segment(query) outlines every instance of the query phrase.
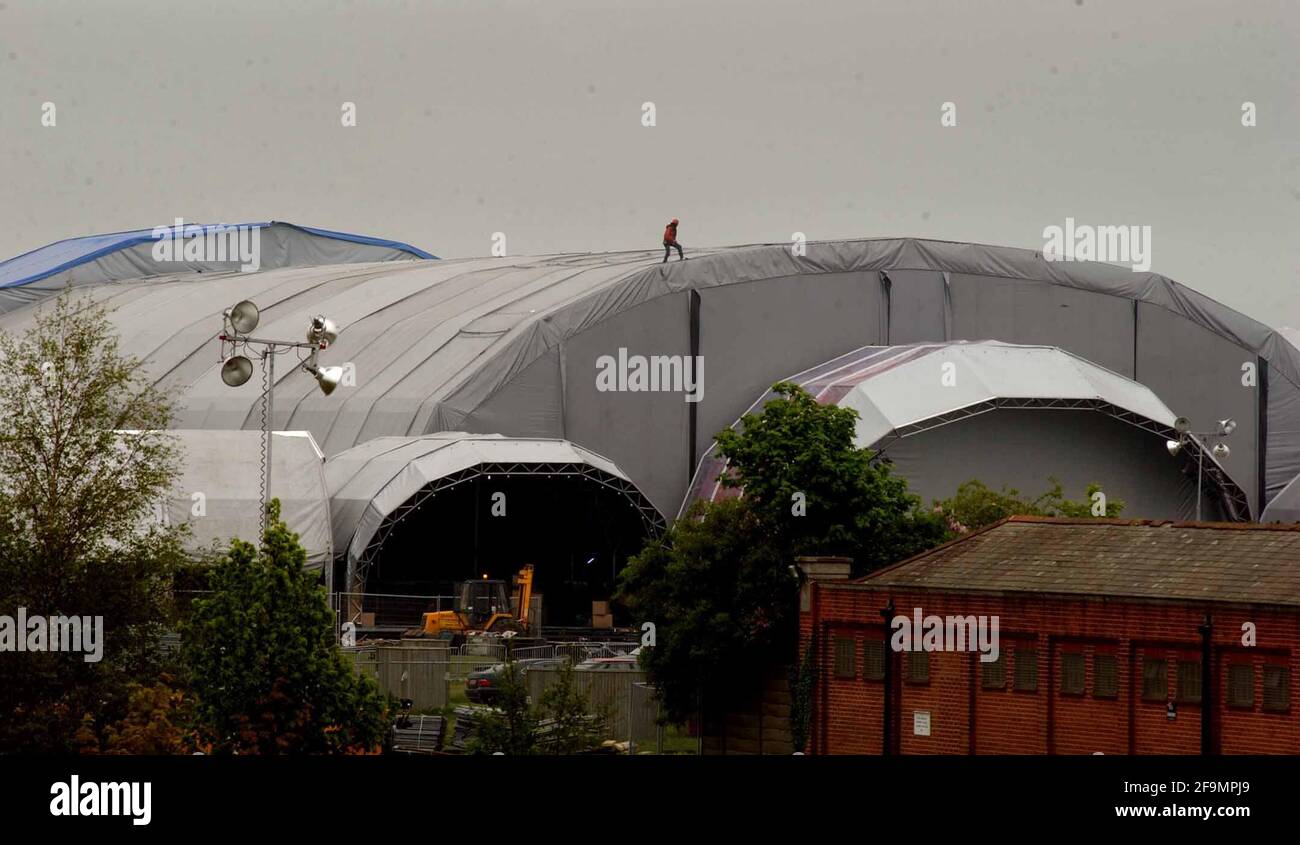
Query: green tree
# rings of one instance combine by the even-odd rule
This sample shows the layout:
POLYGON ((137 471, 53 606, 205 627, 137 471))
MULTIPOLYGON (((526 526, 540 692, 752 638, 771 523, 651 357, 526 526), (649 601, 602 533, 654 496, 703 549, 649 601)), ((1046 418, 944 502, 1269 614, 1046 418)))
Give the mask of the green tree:
POLYGON ((784 381, 773 386, 776 397, 767 402, 761 413, 744 416, 738 429, 726 429, 715 436, 720 455, 729 461, 722 482, 725 486, 743 488, 745 497, 787 558, 798 554, 841 555, 853 558, 855 573, 861 574, 923 551, 947 539, 948 533, 944 520, 922 506, 921 498, 908 492, 906 480, 892 474, 889 463, 873 460, 873 452, 853 444, 858 413, 850 408, 822 404, 795 384, 784 381))
POLYGON ((120 721, 106 728, 103 750, 110 754, 153 755, 173 755, 190 753, 198 748, 191 726, 193 722, 192 703, 185 693, 170 686, 166 678, 152 685, 132 684, 127 715, 120 721))
POLYGON ((591 714, 590 700, 578 684, 573 663, 566 660, 560 666, 556 680, 542 693, 538 708, 540 718, 549 721, 549 729, 542 744, 543 750, 556 755, 576 753, 590 749, 599 744, 602 738, 603 727, 607 720, 607 714, 591 714))
POLYGON ((379 750, 386 734, 386 703, 373 679, 358 675, 338 647, 333 633, 333 615, 322 588, 304 571, 305 553, 297 536, 280 521, 279 500, 271 502, 267 526, 260 550, 237 538, 210 574, 211 595, 194 601, 182 634, 182 652, 200 731, 216 753, 367 753, 379 750))
POLYGON ((95 746, 104 726, 126 716, 131 682, 156 677, 163 667, 155 642, 167 613, 169 574, 183 559, 180 531, 156 524, 155 510, 179 473, 176 442, 165 431, 172 417, 172 404, 153 384, 141 360, 122 353, 105 309, 65 293, 36 312, 31 325, 20 337, 0 331, 0 613, 12 616, 20 606, 31 616, 77 615, 103 618, 103 660, 87 663, 79 652, 0 654, 0 752, 18 750, 56 752, 95 746))
POLYGON ((679 723, 697 710, 700 694, 717 706, 752 695, 768 667, 790 661, 797 636, 797 582, 790 572, 791 562, 747 498, 695 505, 663 538, 646 546, 620 574, 619 594, 637 619, 656 623, 656 645, 642 651, 640 661, 659 690, 667 720, 679 723))
POLYGON ((934 546, 950 536, 942 516, 922 507, 920 498, 908 492, 905 480, 893 475, 887 463, 872 461, 873 453, 854 444, 857 413, 852 409, 820 404, 797 385, 785 382, 774 385, 775 395, 759 413, 746 415, 738 428, 716 434, 720 455, 729 462, 721 483, 744 491, 742 498, 697 504, 660 539, 649 542, 621 574, 619 593, 637 619, 656 624, 656 646, 643 652, 642 662, 660 693, 668 720, 678 722, 697 711, 703 697, 709 710, 748 700, 774 667, 792 664, 797 636, 797 580, 791 569, 796 554, 851 556, 857 573, 867 572, 934 546))
POLYGON ((1093 514, 1095 495, 1101 492, 1101 485, 1094 483, 1088 485, 1083 499, 1078 501, 1067 499, 1059 480, 1051 476, 1049 489, 1033 499, 1022 496, 1018 490, 1004 485, 1000 490, 993 490, 979 480, 973 479, 963 483, 951 498, 935 502, 935 509, 944 515, 952 531, 959 534, 983 528, 1005 518, 1017 515, 1086 518, 1117 518, 1126 506, 1122 499, 1106 498, 1104 515, 1093 514))
POLYGON ((537 718, 531 708, 522 670, 516 662, 508 661, 504 666, 498 681, 499 691, 495 710, 485 709, 477 716, 476 730, 468 745, 472 753, 490 753, 501 752, 508 755, 527 755, 537 753, 537 718))

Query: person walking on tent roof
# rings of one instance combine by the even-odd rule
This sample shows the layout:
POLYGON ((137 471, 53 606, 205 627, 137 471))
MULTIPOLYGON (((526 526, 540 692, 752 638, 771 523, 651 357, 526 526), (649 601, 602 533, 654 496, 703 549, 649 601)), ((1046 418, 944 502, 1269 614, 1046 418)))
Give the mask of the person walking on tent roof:
POLYGON ((677 230, 679 222, 677 218, 673 218, 669 224, 665 228, 663 236, 663 244, 665 252, 662 264, 668 261, 672 248, 676 248, 679 255, 679 260, 685 260, 682 248, 680 244, 677 240, 677 230))

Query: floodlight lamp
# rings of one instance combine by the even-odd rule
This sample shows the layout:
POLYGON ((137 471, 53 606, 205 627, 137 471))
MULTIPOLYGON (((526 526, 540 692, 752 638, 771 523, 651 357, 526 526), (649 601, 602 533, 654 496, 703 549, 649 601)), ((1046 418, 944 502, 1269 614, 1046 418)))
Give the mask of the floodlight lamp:
POLYGON ((1191 424, 1189 419, 1185 417, 1178 417, 1174 423, 1174 428, 1175 432, 1181 435, 1190 432, 1191 424))
POLYGON ((1182 447, 1182 443, 1176 440, 1166 440, 1166 448, 1171 456, 1177 456, 1181 451, 1182 447))
POLYGON ((253 331, 259 323, 260 313, 256 305, 251 300, 243 300, 223 313, 235 333, 245 335, 253 331))
POLYGON ((1219 434, 1224 436, 1231 435, 1238 425, 1235 420, 1229 418, 1219 421, 1218 426, 1219 434))
POLYGON ((312 319, 307 336, 308 342, 319 345, 324 348, 330 345, 337 339, 338 329, 335 323, 322 315, 316 315, 312 319))
POLYGON ((1226 459, 1230 453, 1230 449, 1225 443, 1218 443, 1213 447, 1212 452, 1215 458, 1221 460, 1226 459))
POLYGON ((246 383, 251 377, 253 370, 252 362, 246 357, 239 354, 226 359, 221 368, 221 377, 224 383, 232 387, 237 387, 246 383))
POLYGON ((304 365, 303 369, 312 374, 317 381, 320 389, 324 395, 329 396, 341 382, 343 375, 343 368, 339 366, 316 367, 308 365, 304 365))

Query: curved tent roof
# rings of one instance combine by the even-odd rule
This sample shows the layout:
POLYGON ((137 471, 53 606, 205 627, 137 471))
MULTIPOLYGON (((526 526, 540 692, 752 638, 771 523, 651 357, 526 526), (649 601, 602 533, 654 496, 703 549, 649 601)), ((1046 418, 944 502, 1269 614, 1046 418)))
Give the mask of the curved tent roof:
MULTIPOLYGON (((786 379, 801 386, 821 403, 851 408, 859 414, 854 437, 857 446, 884 452, 896 440, 998 409, 1095 410, 1165 438, 1175 438, 1173 427, 1176 415, 1147 387, 1058 348, 1009 344, 998 341, 956 341, 942 344, 915 344, 892 347, 864 347, 786 379)), ((715 499, 736 494, 735 488, 723 488, 718 480, 726 465, 713 445, 705 452, 678 515, 699 498, 715 499)), ((1245 495, 1208 451, 1203 456, 1212 468, 1211 473, 1236 499, 1236 513, 1247 515, 1245 495)), ((776 394, 768 390, 745 413, 758 413, 776 394)))
MULTIPOLYGON (((275 427, 310 429, 329 455, 378 437, 458 430, 568 439, 611 457, 666 514, 676 511, 712 433, 728 425, 776 378, 864 346, 988 339, 1057 346, 1146 385, 1200 431, 1229 415, 1240 423, 1226 465, 1247 491, 1253 512, 1300 472, 1300 351, 1275 331, 1163 276, 1100 263, 1049 261, 1029 250, 911 239, 811 242, 800 256, 784 244, 695 251, 690 261, 662 264, 660 251, 293 268, 224 276, 201 284, 164 279, 91 287, 92 296, 112 305, 124 348, 150 361, 157 378, 172 386, 182 406, 178 423, 191 428, 255 428, 257 391, 226 387, 220 380, 215 335, 223 307, 250 298, 264 311, 259 336, 298 338, 312 313, 325 313, 344 329, 321 363, 347 365, 351 376, 331 397, 320 396, 310 375, 281 367, 276 395, 275 427), (703 401, 688 404, 679 393, 602 393, 595 384, 596 362, 622 348, 631 354, 699 356, 707 363, 703 401)), ((0 328, 19 328, 29 316, 27 310, 0 317, 0 328)))
MULTIPOLYGON (((153 228, 65 239, 0 262, 0 313, 37 301, 70 285, 75 286, 138 278, 196 273, 219 273, 237 271, 239 262, 191 261, 156 261, 152 254, 156 240, 153 228)), ((272 269, 293 266, 333 265, 362 262, 437 258, 424 250, 397 241, 272 221, 240 224, 184 224, 184 237, 206 236, 234 228, 259 231, 259 268, 272 269)))
POLYGON ((570 474, 574 467, 587 467, 594 471, 588 476, 632 497, 651 521, 657 518, 652 506, 639 495, 631 481, 611 460, 563 440, 505 438, 500 435, 479 435, 462 432, 445 432, 418 437, 381 437, 329 458, 325 471, 330 494, 335 548, 346 551, 349 574, 347 583, 352 585, 356 567, 373 543, 382 542, 381 527, 401 519, 414 496, 441 484, 443 489, 467 479, 466 471, 481 468, 485 472, 504 475, 545 473, 570 474))

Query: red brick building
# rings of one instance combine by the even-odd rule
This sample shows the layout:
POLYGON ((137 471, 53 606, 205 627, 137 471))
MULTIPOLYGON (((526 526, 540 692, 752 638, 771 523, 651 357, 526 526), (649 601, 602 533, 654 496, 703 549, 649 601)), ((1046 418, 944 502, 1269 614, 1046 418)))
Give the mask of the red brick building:
POLYGON ((812 649, 816 674, 809 750, 813 753, 998 754, 1200 754, 1203 692, 1210 692, 1210 747, 1214 753, 1300 753, 1300 720, 1293 709, 1300 642, 1300 531, 1295 527, 1016 517, 855 581, 846 580, 848 566, 825 561, 804 565, 809 578, 801 596, 801 655, 812 649), (976 651, 896 651, 887 645, 886 607, 892 616, 979 617, 998 617, 998 661, 983 662, 976 651), (885 746, 885 710, 889 710, 888 750, 885 746))

